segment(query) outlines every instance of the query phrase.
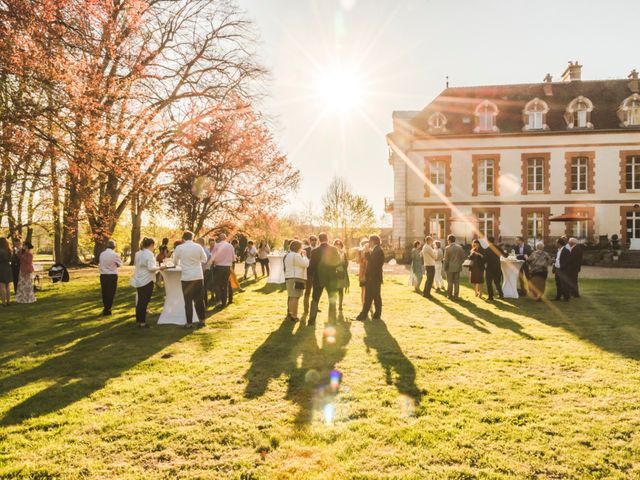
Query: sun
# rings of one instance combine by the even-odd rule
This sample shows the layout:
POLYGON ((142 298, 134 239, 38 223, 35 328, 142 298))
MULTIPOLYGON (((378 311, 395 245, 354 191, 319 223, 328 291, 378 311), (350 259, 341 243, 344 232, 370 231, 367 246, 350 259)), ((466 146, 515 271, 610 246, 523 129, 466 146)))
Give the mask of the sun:
POLYGON ((316 77, 315 86, 315 95, 324 108, 334 112, 343 114, 351 111, 358 107, 362 99, 364 91, 362 82, 356 72, 344 69, 335 69, 324 72, 322 72, 316 77))

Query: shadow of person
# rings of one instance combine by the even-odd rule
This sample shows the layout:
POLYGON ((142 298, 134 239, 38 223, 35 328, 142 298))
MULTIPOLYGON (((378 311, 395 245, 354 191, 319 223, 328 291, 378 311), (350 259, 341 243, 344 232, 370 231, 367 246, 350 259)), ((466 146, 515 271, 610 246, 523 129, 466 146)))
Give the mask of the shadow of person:
MULTIPOLYGON (((286 284, 265 283, 263 286, 258 289, 255 290, 256 292, 264 294, 269 294, 277 292, 282 292, 286 290, 286 284)), ((241 284, 241 286, 246 286, 245 284, 241 284)))
POLYGON ((464 324, 469 326, 483 333, 488 334, 492 333, 488 329, 478 324, 476 319, 453 307, 445 303, 434 297, 431 301, 447 312, 457 320, 464 324))
POLYGON ((15 390, 34 382, 48 382, 49 386, 10 408, 4 415, 0 423, 4 425, 18 424, 28 418, 42 416, 62 409, 104 387, 108 380, 135 366, 185 336, 188 332, 184 329, 158 328, 151 330, 139 330, 129 321, 118 320, 111 323, 111 327, 100 330, 95 334, 81 339, 63 353, 48 360, 33 368, 3 379, 0 394, 15 390))
POLYGON ((415 367, 411 361, 406 357, 397 341, 390 333, 385 322, 381 320, 366 320, 364 324, 365 335, 364 340, 365 345, 368 353, 372 349, 376 351, 377 357, 384 370, 386 383, 389 385, 394 385, 400 393, 410 398, 417 405, 421 399, 421 393, 416 384, 416 374, 415 367))
POLYGON ((296 365, 296 358, 294 354, 295 343, 300 340, 294 338, 293 331, 296 325, 293 321, 286 319, 280 325, 277 330, 273 331, 253 353, 250 358, 251 364, 244 377, 247 381, 244 396, 248 398, 256 398, 264 394, 271 379, 275 379, 284 374, 290 376, 296 365))
POLYGON ((506 329, 510 330, 526 339, 533 339, 535 338, 523 331, 523 326, 511 319, 499 315, 489 310, 481 308, 478 304, 465 300, 458 302, 463 306, 473 315, 502 329, 506 329))

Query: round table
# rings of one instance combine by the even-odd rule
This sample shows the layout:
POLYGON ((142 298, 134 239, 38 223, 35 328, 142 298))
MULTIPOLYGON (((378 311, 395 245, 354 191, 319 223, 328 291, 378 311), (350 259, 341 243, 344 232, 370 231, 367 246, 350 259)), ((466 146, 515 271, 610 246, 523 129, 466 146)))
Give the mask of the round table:
MULTIPOLYGON (((162 324, 186 325, 186 318, 184 298, 182 290, 181 279, 181 267, 175 267, 160 271, 163 277, 165 290, 165 299, 162 311, 157 323, 162 324)), ((193 318, 193 323, 200 322, 194 307, 193 318)))
POLYGON ((266 283, 281 284, 285 283, 285 276, 284 272, 283 259, 286 254, 268 254, 269 268, 270 272, 266 283))
POLYGON ((501 268, 503 276, 503 283, 502 287, 504 296, 506 298, 519 298, 517 286, 519 273, 525 261, 521 260, 512 259, 501 257, 501 268))

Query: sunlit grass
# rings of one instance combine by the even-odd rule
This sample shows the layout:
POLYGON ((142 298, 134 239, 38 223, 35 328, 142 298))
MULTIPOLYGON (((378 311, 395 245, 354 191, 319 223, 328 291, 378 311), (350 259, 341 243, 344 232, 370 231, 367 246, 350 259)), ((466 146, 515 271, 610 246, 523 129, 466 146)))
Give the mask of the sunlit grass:
MULTIPOLYGON (((348 294, 344 314, 336 323, 335 342, 325 337, 321 320, 315 329, 283 322, 284 293, 261 283, 249 286, 232 307, 210 318, 207 328, 191 332, 169 325, 141 331, 133 327, 132 293, 123 277, 113 318, 99 318, 97 279, 85 276, 64 286, 48 287, 36 304, 0 310, 3 333, 0 345, 0 478, 219 478, 223 479, 534 478, 636 478, 640 476, 640 323, 638 316, 637 281, 583 281, 581 300, 558 305, 563 315, 554 314, 546 305, 525 300, 492 304, 474 300, 468 287, 463 289, 464 301, 456 305, 439 296, 433 304, 412 292, 403 276, 389 276, 383 288, 384 322, 351 322, 359 310, 357 286, 348 294), (333 369, 343 373, 339 391, 319 387, 333 369)), ((158 312, 162 301, 158 294, 150 310, 158 312)))

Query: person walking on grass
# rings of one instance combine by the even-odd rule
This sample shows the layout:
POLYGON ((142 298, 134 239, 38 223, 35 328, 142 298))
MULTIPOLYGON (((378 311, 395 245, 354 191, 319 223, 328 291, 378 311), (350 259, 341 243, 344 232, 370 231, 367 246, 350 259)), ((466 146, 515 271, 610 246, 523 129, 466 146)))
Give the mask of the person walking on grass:
POLYGON ((157 271, 167 268, 165 266, 159 267, 154 256, 155 241, 151 238, 146 237, 142 240, 140 250, 135 254, 134 263, 134 271, 130 281, 131 286, 135 288, 137 293, 135 314, 138 327, 145 328, 148 326, 146 321, 147 309, 151 299, 157 271))
POLYGON ((436 254, 435 267, 435 272, 434 283, 436 288, 436 292, 442 292, 446 291, 445 285, 443 277, 443 262, 444 252, 442 248, 441 240, 434 240, 434 250, 436 254))
MULTIPOLYGON (((310 266, 307 270, 307 278, 303 301, 303 317, 309 313, 309 309, 313 283, 314 273, 310 266)), ((318 244, 318 239, 315 235, 311 235, 308 240, 308 245, 304 247, 307 259, 311 259, 311 254, 312 250, 316 248, 318 244)))
POLYGON ((18 295, 17 294, 19 277, 20 275, 20 260, 19 255, 22 249, 22 244, 20 240, 14 240, 13 245, 13 250, 10 263, 11 267, 14 296, 18 295))
POLYGON ((424 246, 422 250, 422 256, 427 278, 423 292, 423 296, 428 299, 432 298, 431 291, 435 275, 436 252, 432 247, 433 241, 432 236, 426 237, 424 246))
POLYGON ((500 299, 504 298, 502 287, 501 257, 504 257, 505 255, 501 248, 493 242, 495 242, 494 237, 488 237, 488 245, 486 249, 484 249, 485 275, 488 293, 488 300, 494 300, 494 285, 500 299))
POLYGON ((211 260, 214 266, 214 282, 216 290, 216 294, 217 302, 220 302, 220 308, 224 308, 233 301, 232 290, 230 290, 230 278, 231 272, 236 260, 236 251, 233 245, 226 241, 226 234, 222 233, 218 236, 218 240, 211 260))
POLYGON ((382 307, 381 292, 381 287, 383 280, 384 253, 381 247, 381 242, 380 237, 376 235, 372 235, 369 239, 369 245, 373 247, 368 254, 367 263, 367 269, 365 275, 365 302, 361 311, 355 320, 363 321, 367 320, 372 303, 374 307, 373 320, 381 320, 382 307))
POLYGON ((366 292, 366 278, 367 258, 370 251, 368 239, 361 239, 360 246, 357 253, 358 273, 359 285, 361 289, 361 305, 364 305, 366 292))
POLYGON ((477 238, 472 241, 472 247, 469 256, 470 265, 469 266, 470 282, 474 288, 475 296, 481 298, 483 297, 483 288, 485 269, 485 261, 480 242, 477 238))
POLYGON ((420 293, 420 288, 423 275, 424 267, 421 248, 421 241, 415 241, 411 253, 411 284, 414 288, 415 292, 420 293))
POLYGON ((299 300, 302 296, 305 289, 307 277, 307 269, 309 265, 309 260, 306 256, 306 252, 302 247, 302 242, 295 240, 290 243, 290 251, 284 256, 283 264, 288 298, 287 307, 287 319, 295 322, 299 321, 298 312, 299 300))
POLYGON ((245 260, 245 271, 243 279, 246 280, 248 279, 248 273, 249 269, 252 269, 254 281, 257 281, 256 259, 258 252, 254 245, 254 241, 249 241, 246 248, 244 252, 245 260))
POLYGON ((181 267, 181 283, 185 306, 186 324, 186 328, 193 328, 193 309, 195 308, 201 326, 205 325, 205 320, 206 309, 204 301, 204 278, 202 264, 207 261, 207 257, 202 247, 193 241, 194 234, 189 231, 185 231, 182 236, 183 243, 176 247, 173 253, 173 261, 175 265, 181 267))
POLYGON ((271 249, 266 241, 262 240, 258 247, 258 262, 260 263, 262 276, 269 276, 270 274, 269 261, 268 256, 271 252, 271 249))
POLYGON ((0 301, 4 307, 9 306, 10 302, 10 285, 12 281, 11 260, 12 253, 10 249, 9 244, 6 238, 2 237, 0 240, 0 301))
POLYGON ((339 239, 334 239, 333 246, 337 248, 340 258, 340 263, 337 268, 337 279, 338 301, 338 310, 342 312, 343 308, 344 292, 349 289, 350 284, 348 272, 349 261, 348 256, 345 250, 344 243, 339 239))
POLYGON ((337 269, 340 263, 340 257, 337 248, 329 245, 328 241, 328 237, 326 233, 321 233, 318 237, 320 244, 316 249, 312 250, 311 255, 309 268, 313 273, 313 288, 309 318, 308 324, 315 324, 316 319, 319 309, 319 302, 323 291, 326 289, 329 301, 329 321, 333 322, 336 317, 337 275, 337 269))
POLYGON ((452 234, 447 237, 448 246, 446 247, 443 259, 443 267, 447 277, 447 296, 451 299, 459 299, 460 275, 465 255, 462 247, 456 243, 456 237, 452 234))
POLYGON ((99 264, 100 280, 103 308, 102 315, 107 316, 112 315, 111 311, 117 289, 118 273, 118 269, 123 263, 119 254, 115 252, 116 244, 114 240, 109 240, 105 250, 99 255, 99 264))
POLYGON ((18 283, 16 294, 16 303, 26 304, 36 302, 34 291, 33 278, 34 267, 33 264, 33 245, 29 242, 24 242, 23 246, 18 255, 20 263, 20 267, 18 283))
POLYGON ((553 270, 555 276, 556 290, 556 295, 553 301, 561 301, 559 300, 569 301, 571 297, 571 290, 569 273, 571 268, 570 259, 571 252, 566 247, 566 240, 561 237, 556 241, 557 249, 553 270))

